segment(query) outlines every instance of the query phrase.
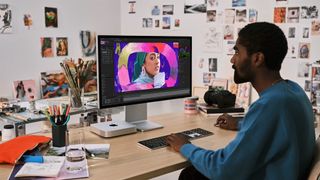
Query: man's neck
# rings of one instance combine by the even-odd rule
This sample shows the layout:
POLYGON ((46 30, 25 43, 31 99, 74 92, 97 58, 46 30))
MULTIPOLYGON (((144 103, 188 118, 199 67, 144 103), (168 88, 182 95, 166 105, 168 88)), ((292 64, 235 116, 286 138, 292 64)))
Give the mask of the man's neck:
POLYGON ((252 83, 253 86, 259 94, 266 89, 279 82, 282 80, 283 80, 279 72, 277 71, 272 71, 270 72, 261 74, 256 76, 253 82, 252 83))

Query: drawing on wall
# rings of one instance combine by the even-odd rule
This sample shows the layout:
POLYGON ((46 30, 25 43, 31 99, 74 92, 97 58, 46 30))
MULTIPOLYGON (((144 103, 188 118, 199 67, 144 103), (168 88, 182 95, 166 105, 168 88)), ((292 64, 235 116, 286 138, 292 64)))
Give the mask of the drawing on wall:
POLYGON ((154 16, 160 15, 160 9, 158 5, 155 5, 151 11, 151 15, 155 15, 154 16))
POLYGON ((32 18, 30 14, 24 14, 23 18, 24 26, 25 26, 29 29, 30 29, 33 23, 32 18))
POLYGON ((310 50, 310 43, 299 43, 299 58, 309 58, 310 50))
POLYGON ((12 12, 10 7, 9 4, 0 4, 0 32, 1 34, 10 33, 12 32, 12 27, 11 23, 12 19, 12 12))
POLYGON ((133 14, 136 13, 135 6, 136 1, 130 1, 128 2, 129 4, 129 8, 128 12, 129 14, 133 14))
POLYGON ((303 27, 303 32, 302 30, 303 34, 302 32, 302 38, 309 38, 309 27, 303 27))
POLYGON ((222 48, 222 35, 221 31, 220 31, 215 27, 209 27, 206 33, 205 32, 204 40, 205 38, 204 45, 204 51, 209 52, 221 52, 222 48))
POLYGON ((288 7, 287 20, 288 23, 299 23, 299 15, 300 17, 299 9, 301 8, 297 7, 288 7))
POLYGON ((277 7, 275 8, 274 9, 274 23, 285 23, 286 12, 286 8, 284 7, 277 7))
POLYGON ((227 40, 233 40, 234 38, 234 29, 233 25, 225 25, 224 28, 224 39, 227 40))
POLYGON ((204 74, 203 72, 203 84, 206 86, 211 85, 215 77, 215 74, 213 73, 209 73, 205 72, 204 74))
POLYGON ((207 0, 185 0, 184 11, 185 14, 189 14, 190 12, 190 14, 199 13, 206 13, 207 9, 207 0))
POLYGON ((96 33, 91 31, 80 31, 80 39, 81 43, 82 53, 84 57, 95 56, 96 50, 96 33))
POLYGON ((314 36, 319 36, 320 34, 320 21, 318 20, 313 20, 311 23, 311 35, 314 36))
POLYGON ((225 49, 227 50, 226 54, 229 55, 234 55, 235 52, 234 47, 236 43, 235 41, 227 41, 226 44, 227 47, 225 49))
POLYGON ((45 7, 45 26, 48 27, 52 27, 57 28, 58 26, 58 15, 57 8, 49 7, 45 7))
POLYGON ((308 6, 302 6, 301 9, 301 18, 304 19, 318 18, 318 8, 316 6, 312 6, 306 7, 308 6))
POLYGON ((163 5, 163 15, 173 15, 174 9, 174 5, 163 5))
POLYGON ((235 20, 235 9, 225 9, 225 24, 234 24, 235 20))
POLYGON ((296 30, 296 28, 294 27, 289 27, 288 32, 288 38, 295 38, 296 30))
POLYGON ((300 77, 304 77, 303 78, 309 77, 309 63, 305 62, 300 62, 298 68, 298 75, 296 76, 300 77))
POLYGON ((212 10, 219 6, 219 0, 207 0, 207 10, 212 10))
POLYGON ((258 11, 254 9, 249 9, 249 21, 250 23, 257 22, 258 15, 258 11))
POLYGON ((232 7, 237 7, 246 6, 246 0, 232 0, 232 7))
POLYGON ((217 58, 211 58, 207 59, 209 60, 208 64, 209 63, 208 65, 209 69, 208 68, 209 72, 217 72, 217 58))
POLYGON ((215 22, 216 18, 216 10, 208 10, 207 13, 207 22, 215 22))
POLYGON ((153 19, 151 18, 142 18, 142 27, 145 28, 152 28, 153 24, 153 19))
POLYGON ((41 39, 40 37, 41 45, 41 53, 42 57, 52 57, 54 56, 53 49, 53 38, 49 37, 42 37, 41 39))
POLYGON ((249 82, 247 83, 238 84, 238 89, 236 97, 236 104, 241 107, 246 108, 249 106, 250 102, 251 86, 251 85, 249 82))
POLYGON ((64 73, 60 71, 57 71, 53 72, 41 72, 41 94, 43 99, 57 97, 63 96, 67 96, 68 94, 68 86, 66 78, 64 73))
POLYGON ((56 40, 56 55, 59 56, 68 56, 68 41, 66 37, 57 37, 56 40))
POLYGON ((17 80, 19 81, 14 81, 13 84, 14 94, 14 98, 19 99, 22 101, 29 101, 33 100, 38 99, 36 94, 37 94, 36 90, 35 81, 33 80, 17 80))
POLYGON ((246 23, 247 21, 247 10, 245 9, 237 9, 236 12, 236 22, 241 23, 246 23))
POLYGON ((170 29, 171 27, 171 18, 169 17, 163 17, 162 20, 162 29, 170 29))
POLYGON ((204 60, 204 58, 199 58, 198 68, 199 67, 201 70, 203 68, 204 60))

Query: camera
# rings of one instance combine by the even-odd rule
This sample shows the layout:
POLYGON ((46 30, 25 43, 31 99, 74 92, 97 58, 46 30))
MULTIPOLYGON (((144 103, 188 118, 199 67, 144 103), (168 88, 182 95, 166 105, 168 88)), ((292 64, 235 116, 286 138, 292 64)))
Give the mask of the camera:
POLYGON ((204 101, 209 105, 217 104, 218 108, 223 108, 232 107, 235 105, 236 97, 236 96, 227 90, 223 90, 222 88, 209 86, 209 87, 208 91, 204 94, 204 101))

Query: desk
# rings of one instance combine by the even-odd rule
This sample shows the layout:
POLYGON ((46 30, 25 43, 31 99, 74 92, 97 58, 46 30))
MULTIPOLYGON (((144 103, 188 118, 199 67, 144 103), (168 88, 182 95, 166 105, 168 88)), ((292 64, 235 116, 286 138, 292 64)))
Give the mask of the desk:
MULTIPOLYGON (((87 131, 85 139, 86 143, 111 143, 109 159, 105 160, 88 160, 90 179, 148 179, 186 167, 189 163, 180 154, 175 152, 169 148, 163 148, 151 151, 137 144, 138 141, 150 138, 169 134, 199 127, 210 131, 214 133, 214 135, 202 138, 192 141, 192 143, 208 149, 216 149, 221 148, 228 144, 235 136, 237 132, 224 130, 216 127, 213 125, 217 117, 213 116, 209 117, 200 114, 194 115, 186 115, 182 113, 176 113, 172 114, 167 114, 159 116, 154 116, 147 118, 153 121, 162 124, 164 128, 146 132, 139 132, 134 134, 111 138, 102 138, 92 133, 87 131)), ((0 179, 7 179, 10 173, 12 166, 10 165, 0 165, 0 179)))

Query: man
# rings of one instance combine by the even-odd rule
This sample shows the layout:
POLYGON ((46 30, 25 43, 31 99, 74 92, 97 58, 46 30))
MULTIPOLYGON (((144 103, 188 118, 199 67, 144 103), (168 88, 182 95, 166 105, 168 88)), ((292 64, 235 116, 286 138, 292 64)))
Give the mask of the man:
POLYGON ((240 129, 235 139, 228 144, 225 148, 213 151, 203 149, 192 144, 182 137, 174 134, 168 137, 167 141, 174 150, 179 152, 190 161, 193 166, 187 168, 182 171, 179 178, 182 179, 241 179, 306 179, 312 158, 315 145, 315 135, 313 123, 313 114, 311 105, 309 100, 300 86, 292 81, 282 79, 279 72, 288 48, 286 38, 282 31, 275 24, 264 22, 250 24, 244 27, 239 33, 239 37, 234 48, 235 53, 231 60, 232 66, 234 70, 234 80, 237 84, 246 82, 250 82, 259 94, 259 99, 251 105, 245 117, 238 123, 235 119, 228 115, 224 114, 217 119, 217 123, 221 128, 230 129, 240 129))

